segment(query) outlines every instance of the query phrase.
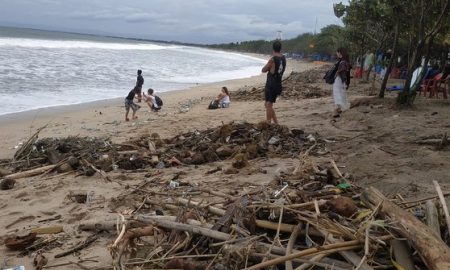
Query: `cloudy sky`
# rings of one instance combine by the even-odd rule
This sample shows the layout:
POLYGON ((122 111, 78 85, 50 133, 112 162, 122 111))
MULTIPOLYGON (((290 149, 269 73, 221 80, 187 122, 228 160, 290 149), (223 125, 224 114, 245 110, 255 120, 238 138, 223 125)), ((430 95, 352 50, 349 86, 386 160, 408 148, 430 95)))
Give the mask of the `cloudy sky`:
POLYGON ((259 39, 272 39, 276 37, 277 31, 282 31, 283 38, 291 38, 306 32, 314 32, 317 18, 317 30, 329 24, 341 24, 340 20, 334 16, 332 5, 340 0, 285 0, 281 1, 271 0, 135 0, 131 1, 117 0, 0 0, 0 25, 45 29, 141 38, 160 40, 202 43, 217 43, 259 39))

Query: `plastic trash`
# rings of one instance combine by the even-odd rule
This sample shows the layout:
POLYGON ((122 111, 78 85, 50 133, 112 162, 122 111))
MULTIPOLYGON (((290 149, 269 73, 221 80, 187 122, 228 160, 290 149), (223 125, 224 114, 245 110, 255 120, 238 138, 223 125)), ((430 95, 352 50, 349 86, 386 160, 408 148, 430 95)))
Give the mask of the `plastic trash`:
POLYGON ((165 166, 164 162, 160 161, 162 162, 160 162, 154 167, 157 169, 161 169, 165 168, 165 166))
POLYGON ((340 183, 342 184, 338 184, 337 187, 343 189, 351 188, 352 186, 350 184, 346 183, 340 183))
POLYGON ((169 184, 169 185, 171 188, 175 188, 179 187, 179 182, 171 180, 169 184))
POLYGON ((270 138, 268 142, 270 145, 274 145, 278 143, 280 140, 280 138, 278 136, 274 136, 270 138))

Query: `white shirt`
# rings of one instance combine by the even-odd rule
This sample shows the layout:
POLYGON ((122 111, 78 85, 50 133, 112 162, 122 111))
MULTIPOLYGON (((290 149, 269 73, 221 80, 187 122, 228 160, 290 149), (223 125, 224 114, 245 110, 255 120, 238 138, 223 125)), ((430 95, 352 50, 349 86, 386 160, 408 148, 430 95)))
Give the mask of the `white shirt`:
POLYGON ((159 108, 159 107, 154 96, 150 95, 145 95, 145 97, 146 99, 144 100, 148 101, 150 100, 151 101, 154 108, 159 108))
POLYGON ((230 98, 227 94, 227 96, 223 97, 220 101, 221 104, 226 104, 230 103, 230 98))

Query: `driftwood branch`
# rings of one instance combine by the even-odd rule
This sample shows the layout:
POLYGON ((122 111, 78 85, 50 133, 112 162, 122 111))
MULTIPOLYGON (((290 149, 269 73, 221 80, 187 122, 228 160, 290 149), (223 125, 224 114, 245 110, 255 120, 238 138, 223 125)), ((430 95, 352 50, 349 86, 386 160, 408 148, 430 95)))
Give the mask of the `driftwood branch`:
POLYGON ((380 213, 388 217, 397 224, 397 232, 408 240, 418 252, 424 262, 430 270, 450 269, 450 249, 442 240, 438 238, 432 230, 408 212, 391 202, 375 188, 372 187, 365 190, 362 194, 361 198, 364 203, 374 208, 381 202, 380 213))
MULTIPOLYGON (((288 255, 292 254, 292 250, 295 242, 298 236, 301 231, 302 225, 302 223, 301 223, 297 225, 291 234, 291 236, 290 236, 286 250, 286 255, 288 255)), ((287 261, 286 260, 285 265, 286 270, 293 270, 293 268, 292 261, 287 261)))
POLYGON ((46 172, 55 168, 56 168, 57 165, 48 165, 46 166, 45 166, 37 168, 31 170, 25 171, 20 172, 7 175, 2 178, 6 179, 20 179, 38 175, 46 172))

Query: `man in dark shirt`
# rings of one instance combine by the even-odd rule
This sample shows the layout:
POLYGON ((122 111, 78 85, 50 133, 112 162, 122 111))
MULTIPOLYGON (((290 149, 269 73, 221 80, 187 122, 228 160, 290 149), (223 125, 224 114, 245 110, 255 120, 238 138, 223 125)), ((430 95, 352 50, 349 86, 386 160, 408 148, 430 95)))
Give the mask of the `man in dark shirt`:
POLYGON ((265 88, 265 101, 266 115, 266 119, 269 124, 273 122, 273 123, 277 124, 278 123, 277 119, 273 105, 276 101, 277 96, 281 94, 282 88, 282 77, 286 67, 286 60, 285 56, 281 52, 281 42, 277 39, 273 44, 273 55, 262 69, 263 74, 267 72, 267 78, 265 88))
POLYGON ((142 87, 144 83, 144 79, 142 75, 142 70, 138 69, 140 70, 137 70, 137 79, 135 89, 136 89, 136 93, 138 96, 138 102, 141 102, 142 92, 142 87))
POLYGON ((129 93, 125 99, 125 106, 126 112, 125 117, 125 121, 129 121, 130 120, 128 117, 129 112, 130 108, 133 110, 132 119, 137 119, 136 113, 140 108, 140 106, 134 103, 135 96, 137 93, 137 92, 136 88, 133 88, 129 93))

